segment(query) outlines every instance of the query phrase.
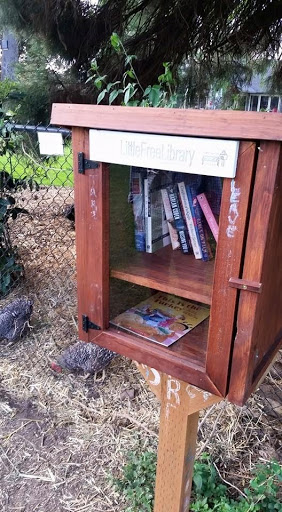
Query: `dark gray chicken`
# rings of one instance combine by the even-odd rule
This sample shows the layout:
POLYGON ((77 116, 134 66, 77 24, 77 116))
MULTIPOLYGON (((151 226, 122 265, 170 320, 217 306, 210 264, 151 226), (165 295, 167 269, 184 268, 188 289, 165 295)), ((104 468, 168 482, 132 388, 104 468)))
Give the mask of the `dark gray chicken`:
POLYGON ((33 301, 27 299, 19 298, 10 303, 4 307, 0 311, 0 339, 5 339, 11 341, 16 341, 27 333, 30 327, 29 322, 32 313, 33 307, 33 301))
POLYGON ((82 371, 86 373, 95 374, 105 368, 117 354, 105 348, 99 346, 93 343, 88 343, 79 341, 66 349, 58 359, 56 363, 54 361, 51 365, 52 369, 58 372, 62 371, 63 368, 72 371, 82 371))

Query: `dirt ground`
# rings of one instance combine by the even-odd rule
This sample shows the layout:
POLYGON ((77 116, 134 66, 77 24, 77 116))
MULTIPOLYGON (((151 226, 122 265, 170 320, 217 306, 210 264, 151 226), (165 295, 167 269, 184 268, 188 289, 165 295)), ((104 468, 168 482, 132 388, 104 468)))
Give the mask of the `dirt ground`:
MULTIPOLYGON (((15 345, 0 342, 0 508, 1 512, 121 512, 125 505, 112 487, 111 476, 119 473, 128 451, 156 450, 158 437, 159 403, 150 391, 133 363, 125 358, 117 357, 108 367, 104 382, 70 374, 56 374, 50 368, 50 364, 64 348, 77 340, 74 228, 62 215, 65 205, 73 202, 73 190, 53 187, 18 196, 18 200, 29 209, 31 216, 13 224, 12 235, 25 266, 25 279, 1 304, 20 296, 28 296, 34 300, 31 334, 15 345), (124 391, 131 389, 135 397, 131 398, 124 391)), ((254 464, 274 458, 282 460, 281 429, 282 405, 281 393, 282 363, 280 358, 261 388, 242 409, 223 402, 204 412, 200 420, 198 452, 208 451, 212 454, 222 477, 240 488, 249 480, 254 464)))

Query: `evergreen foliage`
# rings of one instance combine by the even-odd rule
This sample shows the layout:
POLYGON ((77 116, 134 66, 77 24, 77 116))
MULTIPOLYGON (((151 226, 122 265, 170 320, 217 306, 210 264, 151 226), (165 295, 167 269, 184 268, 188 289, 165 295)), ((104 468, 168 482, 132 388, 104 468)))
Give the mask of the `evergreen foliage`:
POLYGON ((229 56, 237 59, 247 57, 254 59, 258 57, 275 58, 279 53, 281 43, 282 21, 282 5, 280 0, 205 0, 200 2, 195 0, 101 0, 96 4, 89 0, 16 0, 12 2, 0 0, 0 10, 2 21, 8 23, 20 33, 32 33, 46 40, 50 54, 54 56, 58 55, 71 65, 78 79, 85 82, 87 72, 94 57, 99 59, 99 65, 103 72, 111 76, 112 83, 119 76, 122 65, 109 43, 111 34, 115 32, 119 34, 127 53, 138 57, 137 75, 144 89, 149 83, 155 83, 162 70, 162 62, 172 62, 174 66, 179 66, 187 56, 208 66, 229 56))

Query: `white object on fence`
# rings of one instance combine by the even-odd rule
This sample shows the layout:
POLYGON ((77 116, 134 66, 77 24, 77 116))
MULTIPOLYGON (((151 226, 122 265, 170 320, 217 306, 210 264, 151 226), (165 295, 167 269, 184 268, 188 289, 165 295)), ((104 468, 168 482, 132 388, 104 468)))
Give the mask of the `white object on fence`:
POLYGON ((38 137, 40 154, 45 155, 64 155, 63 138, 61 133, 43 132, 38 132, 38 137))

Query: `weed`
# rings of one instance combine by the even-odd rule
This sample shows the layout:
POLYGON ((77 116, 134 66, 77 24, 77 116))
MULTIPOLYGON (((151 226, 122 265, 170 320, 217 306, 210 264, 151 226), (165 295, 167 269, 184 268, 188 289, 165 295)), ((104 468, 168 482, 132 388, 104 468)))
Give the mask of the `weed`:
POLYGON ((119 493, 124 496, 128 505, 125 512, 149 512, 152 510, 154 493, 154 488, 156 465, 156 454, 153 452, 147 451, 140 454, 130 452, 127 458, 127 462, 122 471, 123 473, 122 477, 114 479, 114 486, 119 493))
MULTIPOLYGON (((282 504, 279 500, 279 490, 282 480, 282 466, 275 460, 262 465, 258 465, 248 487, 241 494, 236 500, 229 495, 229 487, 220 481, 218 474, 208 455, 203 453, 200 460, 195 462, 193 480, 191 512, 202 512, 282 512, 282 504)), ((117 491, 124 496, 127 504, 126 512, 152 512, 153 508, 154 484, 155 480, 156 454, 152 452, 145 452, 140 454, 130 453, 122 470, 122 477, 114 479, 114 484, 117 491)))

